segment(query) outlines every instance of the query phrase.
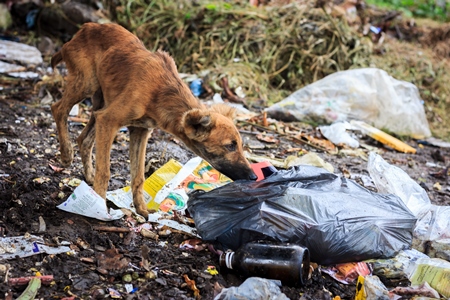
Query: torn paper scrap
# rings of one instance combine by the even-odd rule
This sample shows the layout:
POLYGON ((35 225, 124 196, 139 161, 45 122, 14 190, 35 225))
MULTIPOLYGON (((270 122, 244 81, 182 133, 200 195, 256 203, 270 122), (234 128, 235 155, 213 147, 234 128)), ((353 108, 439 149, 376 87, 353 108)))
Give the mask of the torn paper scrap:
POLYGON ((90 217, 105 221, 111 221, 116 219, 120 219, 124 214, 121 210, 117 210, 111 209, 108 211, 105 200, 100 196, 90 187, 83 181, 74 191, 70 197, 63 203, 56 207, 62 210, 69 212, 79 214, 88 217, 90 217))

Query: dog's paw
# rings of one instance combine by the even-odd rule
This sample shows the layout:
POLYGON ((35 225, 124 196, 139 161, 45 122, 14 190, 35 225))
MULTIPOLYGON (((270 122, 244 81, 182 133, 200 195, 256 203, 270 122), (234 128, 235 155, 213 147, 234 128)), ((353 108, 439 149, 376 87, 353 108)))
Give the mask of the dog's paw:
POLYGON ((69 167, 72 163, 73 159, 71 157, 70 159, 66 158, 65 159, 61 158, 61 165, 65 168, 69 167))
POLYGON ((73 155, 74 157, 73 150, 69 150, 67 151, 61 152, 61 157, 60 162, 61 160, 61 165, 64 167, 68 167, 72 164, 73 160, 73 155))
POLYGON ((148 218, 149 213, 147 209, 146 205, 142 206, 136 207, 136 210, 138 214, 142 216, 147 220, 148 218))
POLYGON ((85 171, 84 174, 85 180, 89 185, 93 185, 94 181, 95 173, 92 171, 88 172, 90 171, 85 171))

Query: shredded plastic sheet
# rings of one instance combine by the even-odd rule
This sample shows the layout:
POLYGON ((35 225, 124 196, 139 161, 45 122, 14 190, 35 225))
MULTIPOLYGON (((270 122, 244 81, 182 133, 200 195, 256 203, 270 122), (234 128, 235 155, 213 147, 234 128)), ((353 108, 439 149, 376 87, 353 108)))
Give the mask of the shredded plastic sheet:
POLYGON ((418 138, 429 137, 431 134, 417 87, 409 82, 396 80, 383 70, 374 68, 364 68, 338 72, 334 73, 295 92, 283 100, 266 109, 270 117, 290 121, 297 120, 301 121, 310 120, 322 123, 332 123, 336 121, 359 120, 369 123, 379 129, 386 129, 400 135, 406 135, 418 138))
POLYGON ((439 206, 431 204, 431 202, 426 191, 405 172, 398 167, 389 164, 378 154, 371 152, 369 156, 368 170, 378 190, 384 193, 391 193, 398 196, 418 219, 417 223, 414 230, 414 234, 418 239, 426 241, 435 241, 443 244, 448 248, 450 245, 450 206, 439 206))
POLYGON ((256 240, 270 240, 295 243, 307 247, 311 254, 311 260, 320 264, 331 264, 358 261, 373 258, 387 258, 395 256, 399 251, 410 247, 412 240, 412 233, 416 219, 403 202, 396 195, 385 195, 372 192, 352 181, 319 168, 308 166, 297 166, 285 171, 280 171, 260 182, 237 181, 209 192, 203 193, 199 191, 192 194, 188 203, 188 209, 195 222, 199 234, 205 241, 217 241, 225 247, 235 250, 244 243, 256 240))
POLYGON ((38 236, 27 234, 23 236, 9 237, 4 237, 0 238, 0 261, 4 260, 13 259, 20 257, 26 257, 42 253, 53 254, 65 253, 71 251, 69 242, 63 242, 58 246, 51 246, 46 244, 43 238, 38 236))
POLYGON ((278 280, 273 280, 265 279, 257 277, 250 277, 243 282, 239 287, 224 288, 213 300, 233 300, 242 299, 264 300, 268 299, 275 300, 289 300, 285 294, 280 291, 281 282, 278 280))

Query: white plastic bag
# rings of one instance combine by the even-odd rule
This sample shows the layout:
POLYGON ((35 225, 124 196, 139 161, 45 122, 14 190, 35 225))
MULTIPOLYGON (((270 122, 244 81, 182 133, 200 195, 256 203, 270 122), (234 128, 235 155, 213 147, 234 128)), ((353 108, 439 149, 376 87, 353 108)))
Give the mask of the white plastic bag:
POLYGON ((267 299, 276 300, 290 300, 285 294, 280 291, 281 284, 279 280, 272 280, 256 277, 250 277, 243 282, 239 287, 224 288, 213 300, 263 300, 267 299))
POLYGON ((343 144, 347 145, 352 148, 359 148, 359 142, 346 131, 354 128, 350 123, 346 122, 337 122, 327 126, 318 126, 323 136, 336 145, 343 144))
POLYGON ((421 240, 441 242, 450 246, 450 206, 439 206, 431 204, 430 200, 426 192, 420 185, 410 178, 408 174, 398 167, 388 164, 382 157, 372 152, 369 156, 368 169, 369 173, 373 180, 379 192, 397 195, 405 203, 408 208, 418 219, 414 231, 414 236, 421 240))
POLYGON ((381 69, 371 68, 365 68, 338 72, 330 75, 295 92, 280 102, 270 107, 266 110, 271 117, 290 121, 298 120, 299 121, 310 120, 322 123, 331 123, 337 121, 343 121, 355 119, 364 121, 380 129, 386 129, 400 135, 406 135, 418 138, 429 137, 431 134, 420 97, 416 86, 408 82, 396 80, 381 69))

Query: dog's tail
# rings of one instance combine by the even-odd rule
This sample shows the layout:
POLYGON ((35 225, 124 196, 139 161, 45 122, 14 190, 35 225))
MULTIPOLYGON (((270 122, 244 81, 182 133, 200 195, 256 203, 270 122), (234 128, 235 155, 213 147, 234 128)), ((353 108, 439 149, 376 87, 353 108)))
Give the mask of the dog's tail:
POLYGON ((51 65, 53 69, 60 63, 63 59, 61 52, 62 51, 59 51, 53 55, 51 59, 51 65))

